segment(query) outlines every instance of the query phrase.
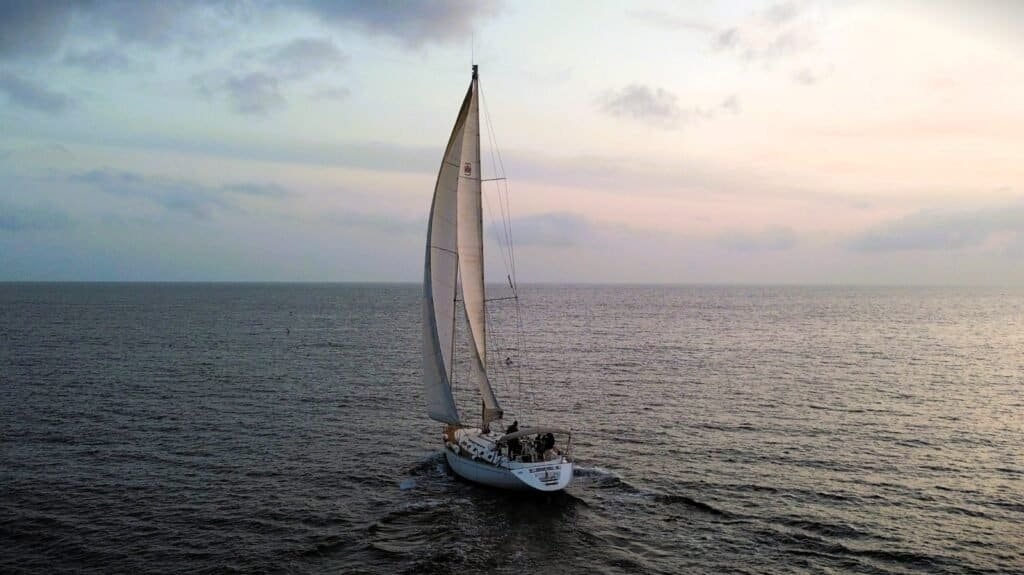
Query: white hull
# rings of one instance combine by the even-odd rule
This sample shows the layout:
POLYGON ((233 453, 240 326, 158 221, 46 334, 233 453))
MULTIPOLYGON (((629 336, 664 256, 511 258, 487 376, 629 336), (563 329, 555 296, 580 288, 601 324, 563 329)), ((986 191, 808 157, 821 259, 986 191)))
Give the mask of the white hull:
POLYGON ((446 443, 445 454, 447 462, 455 473, 464 479, 480 484, 507 490, 553 492, 565 489, 571 481, 574 473, 573 464, 569 459, 561 455, 551 460, 531 462, 511 461, 497 451, 487 448, 486 442, 480 442, 479 430, 472 430, 468 433, 459 430, 459 443, 446 443), (470 449, 476 452, 471 454, 470 449))

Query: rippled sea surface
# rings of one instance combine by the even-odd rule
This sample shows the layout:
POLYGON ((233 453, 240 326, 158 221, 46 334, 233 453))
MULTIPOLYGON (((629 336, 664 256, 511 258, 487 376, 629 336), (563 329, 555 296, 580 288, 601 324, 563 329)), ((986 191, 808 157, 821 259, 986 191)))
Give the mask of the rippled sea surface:
MULTIPOLYGON (((522 345, 508 335, 509 302, 492 304, 494 364, 514 355, 513 367, 494 371, 506 410, 526 424, 544 422, 572 427, 578 476, 566 494, 515 497, 452 478, 440 452, 440 426, 425 417, 420 381, 420 287, 414 285, 0 284, 0 566, 1 572, 588 573, 969 573, 1024 572, 1024 290, 994 288, 891 288, 523 286, 522 345)), ((474 415, 472 390, 457 387, 462 405, 474 415)))

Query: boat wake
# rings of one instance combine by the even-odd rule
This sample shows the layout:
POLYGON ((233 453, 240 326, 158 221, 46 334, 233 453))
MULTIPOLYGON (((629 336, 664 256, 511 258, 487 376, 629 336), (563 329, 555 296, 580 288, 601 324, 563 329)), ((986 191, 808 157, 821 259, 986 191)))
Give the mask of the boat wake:
POLYGON ((653 496, 655 500, 661 503, 669 505, 682 505, 702 512, 721 517, 727 517, 733 515, 725 511, 717 508, 711 505, 681 494, 670 494, 654 493, 653 496))
POLYGON ((588 484, 597 488, 610 488, 622 485, 627 485, 617 473, 600 467, 585 467, 577 465, 574 469, 574 476, 581 479, 581 484, 588 484))
POLYGON ((406 474, 413 477, 424 476, 446 476, 445 465, 446 465, 443 451, 436 451, 425 456, 418 460, 406 469, 406 474))
POLYGON ((732 515, 728 512, 701 501, 690 496, 679 493, 665 493, 655 490, 636 486, 626 481, 619 475, 613 471, 598 467, 588 467, 576 466, 575 475, 578 479, 580 486, 603 490, 609 490, 626 498, 639 498, 670 506, 683 506, 712 515, 720 517, 728 517, 732 515))
POLYGON ((416 461, 407 468, 404 474, 396 479, 398 490, 406 491, 448 480, 450 475, 447 469, 443 452, 439 451, 428 454, 416 461))

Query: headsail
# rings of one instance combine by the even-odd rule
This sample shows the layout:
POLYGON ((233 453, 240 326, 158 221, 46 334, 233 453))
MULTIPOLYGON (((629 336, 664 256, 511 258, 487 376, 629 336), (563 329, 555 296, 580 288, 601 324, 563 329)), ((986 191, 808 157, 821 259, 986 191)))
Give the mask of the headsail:
POLYGON ((469 108, 463 131, 457 198, 457 241, 462 293, 472 343, 471 376, 477 383, 481 393, 484 407, 483 419, 485 424, 502 417, 503 413, 487 376, 486 322, 482 222, 482 201, 481 188, 479 104, 477 69, 474 65, 472 82, 469 91, 469 108))
POLYGON ((427 402, 428 416, 435 420, 451 424, 460 424, 459 415, 452 393, 450 380, 453 358, 456 283, 458 274, 457 233, 457 194, 464 129, 473 93, 472 86, 464 100, 448 143, 435 187, 428 226, 424 272, 423 329, 423 380, 427 402))

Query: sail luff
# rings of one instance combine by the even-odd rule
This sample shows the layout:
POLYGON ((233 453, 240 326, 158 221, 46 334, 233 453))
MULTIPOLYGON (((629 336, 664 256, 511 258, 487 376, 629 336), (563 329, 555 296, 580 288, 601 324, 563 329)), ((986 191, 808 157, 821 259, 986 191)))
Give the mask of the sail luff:
POLYGON ((438 175, 431 207, 425 248, 423 310, 423 381, 427 402, 428 416, 435 420, 456 425, 461 424, 451 387, 451 376, 453 364, 455 301, 456 285, 459 271, 457 197, 459 182, 459 170, 466 123, 473 93, 472 85, 464 100, 452 131, 438 175))
POLYGON ((478 385, 484 405, 483 423, 502 418, 502 410, 487 375, 486 314, 485 302, 480 157, 480 137, 478 83, 477 72, 474 65, 473 78, 470 86, 469 107, 463 132, 457 199, 458 232, 457 237, 460 275, 465 312, 472 342, 471 375, 478 385))

